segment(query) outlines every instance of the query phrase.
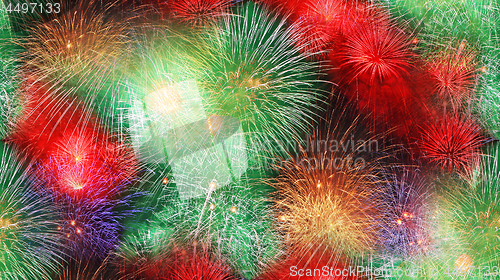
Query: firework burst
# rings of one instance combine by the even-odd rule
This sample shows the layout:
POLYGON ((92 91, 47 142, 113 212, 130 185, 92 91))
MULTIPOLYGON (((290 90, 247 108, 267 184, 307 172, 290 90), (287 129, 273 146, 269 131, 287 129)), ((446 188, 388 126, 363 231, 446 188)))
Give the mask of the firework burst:
POLYGON ((56 203, 60 217, 57 227, 63 241, 62 246, 68 255, 80 259, 104 259, 110 255, 113 250, 117 248, 120 233, 123 229, 122 222, 125 217, 130 214, 127 208, 127 198, 111 200, 107 199, 81 199, 77 200, 67 197, 64 199, 58 199, 56 203))
POLYGON ((446 51, 432 57, 428 64, 428 72, 431 77, 435 95, 436 93, 441 97, 450 98, 454 106, 455 107, 461 103, 466 97, 470 97, 473 91, 476 81, 475 77, 477 72, 475 61, 476 54, 472 51, 465 49, 467 44, 463 41, 456 52, 446 51))
POLYGON ((387 210, 383 212, 386 214, 385 225, 381 233, 382 238, 383 250, 392 257, 401 258, 406 261, 424 256, 432 249, 432 241, 430 237, 431 230, 430 229, 431 223, 427 216, 429 215, 427 207, 431 201, 429 188, 423 178, 415 171, 404 170, 400 173, 395 170, 391 173, 392 178, 388 179, 389 184, 384 192, 387 210))
POLYGON ((478 161, 480 154, 480 147, 485 143, 487 139, 483 137, 480 127, 471 120, 464 120, 458 117, 448 117, 436 124, 431 124, 422 129, 422 138, 420 146, 423 153, 423 157, 431 163, 448 171, 456 170, 459 171, 465 171, 470 169, 474 162, 478 161))
POLYGON ((379 147, 370 147, 376 140, 372 139, 365 141, 354 141, 355 123, 343 130, 340 124, 329 126, 332 131, 324 136, 320 133, 313 134, 307 143, 315 143, 301 148, 300 154, 296 157, 278 167, 280 175, 272 184, 275 188, 274 203, 278 216, 278 228, 285 237, 286 245, 291 246, 294 255, 302 256, 308 254, 312 256, 324 254, 356 258, 367 252, 375 249, 375 242, 376 232, 379 227, 377 220, 380 216, 379 210, 381 205, 378 194, 379 185, 376 164, 365 159, 361 151, 379 147))
POLYGON ((300 134, 307 131, 307 125, 315 115, 314 110, 319 104, 317 91, 311 87, 319 82, 318 64, 306 60, 313 54, 301 53, 295 46, 296 39, 290 27, 286 27, 286 21, 279 19, 258 5, 248 3, 239 7, 235 16, 228 17, 218 33, 210 33, 207 39, 207 47, 201 54, 207 70, 202 73, 199 83, 207 104, 210 104, 209 115, 231 116, 240 120, 250 148, 261 152, 265 151, 270 154, 282 152, 280 143, 286 143, 297 140, 300 134))
POLYGON ((50 202, 50 198, 38 195, 31 190, 29 181, 22 170, 22 164, 16 161, 16 154, 2 143, 0 149, 1 156, 0 185, 1 190, 0 205, 0 242, 1 246, 0 273, 2 279, 48 279, 51 272, 56 270, 56 266, 62 254, 58 247, 59 237, 55 229, 56 225, 53 221, 55 209, 50 202))
POLYGON ((111 143, 91 141, 86 141, 89 139, 83 139, 83 143, 78 143, 85 137, 76 137, 65 141, 61 141, 62 143, 48 159, 38 162, 33 171, 40 180, 58 194, 68 194, 75 197, 114 197, 130 183, 136 172, 137 164, 134 157, 126 147, 122 147, 116 143, 111 143), (67 149, 68 147, 77 148, 73 150, 67 149))
POLYGON ((35 92, 28 99, 20 122, 16 124, 16 130, 8 137, 8 141, 16 145, 29 157, 36 160, 31 171, 39 181, 39 187, 52 189, 56 195, 64 195, 69 194, 75 197, 112 197, 132 181, 138 169, 138 164, 132 151, 127 145, 110 136, 101 127, 98 120, 70 99, 66 99, 59 96, 53 96, 51 92, 33 85, 35 92))
MULTIPOLYGON (((500 262, 500 249, 498 225, 500 212, 498 198, 499 168, 498 159, 499 153, 498 144, 496 143, 486 150, 486 154, 482 158, 482 163, 475 169, 474 176, 465 180, 447 180, 441 187, 442 214, 439 218, 440 226, 444 229, 438 237, 444 240, 454 239, 458 246, 447 248, 449 257, 455 264, 456 270, 464 274, 478 275, 478 271, 474 271, 472 267, 485 266, 498 266, 500 262)), ((486 269, 481 271, 480 275, 488 276, 486 269)))
POLYGON ((373 19, 369 20, 362 24, 357 25, 347 37, 342 57, 342 61, 341 67, 348 67, 351 78, 350 82, 357 78, 367 81, 373 82, 374 79, 382 80, 390 78, 397 78, 407 74, 413 54, 411 50, 411 41, 409 35, 400 30, 396 25, 390 23, 381 15, 373 19))
POLYGON ((186 244, 205 244, 210 248, 214 255, 224 260, 233 268, 235 272, 248 278, 252 278, 259 274, 279 253, 279 239, 275 236, 271 227, 271 221, 268 210, 263 200, 257 194, 261 194, 258 188, 241 185, 233 185, 218 189, 213 183, 206 197, 184 202, 176 200, 170 202, 172 205, 157 213, 152 221, 155 228, 175 228, 174 239, 186 244))
POLYGON ((41 24, 29 28, 29 35, 18 40, 19 45, 25 50, 22 60, 24 72, 28 72, 37 79, 56 87, 63 87, 70 90, 60 92, 66 95, 71 95, 89 104, 91 109, 107 117, 117 105, 120 91, 119 82, 121 75, 120 69, 126 69, 128 39, 125 33, 126 24, 122 21, 113 19, 106 13, 112 6, 101 7, 100 1, 79 1, 73 4, 68 1, 62 1, 61 6, 72 8, 41 24))
POLYGON ((125 42, 123 31, 125 26, 117 22, 104 22, 105 15, 100 12, 97 1, 78 1, 71 10, 45 23, 30 29, 30 35, 19 43, 27 50, 25 61, 27 69, 33 69, 40 72, 40 77, 59 83, 68 83, 82 79, 84 81, 98 83, 107 77, 116 65, 116 61, 122 56, 125 42))
POLYGON ((178 0, 171 3, 171 10, 173 14, 173 18, 186 23, 192 26, 205 26, 214 23, 221 18, 229 14, 229 9, 232 4, 232 2, 228 0, 178 0))

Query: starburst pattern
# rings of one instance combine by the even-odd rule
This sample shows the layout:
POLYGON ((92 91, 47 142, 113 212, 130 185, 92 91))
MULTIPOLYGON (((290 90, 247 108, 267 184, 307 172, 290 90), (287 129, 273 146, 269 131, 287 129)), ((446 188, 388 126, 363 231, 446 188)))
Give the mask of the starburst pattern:
POLYGON ((407 74, 413 54, 410 48, 411 42, 409 35, 398 29, 381 17, 382 18, 369 21, 358 25, 347 38, 345 45, 345 51, 342 58, 343 62, 341 66, 348 68, 352 77, 349 82, 356 78, 360 78, 366 81, 372 81, 376 79, 382 80, 394 77, 400 77, 407 74))
POLYGON ((63 254, 58 245, 60 238, 57 233, 55 220, 58 218, 50 197, 35 193, 27 176, 23 171, 23 163, 16 161, 17 156, 12 149, 0 144, 0 188, 0 274, 3 279, 49 279, 50 273, 56 270, 56 266, 63 254))
POLYGON ((458 105, 465 98, 471 95, 476 82, 475 79, 477 72, 475 61, 475 54, 473 51, 467 50, 465 41, 463 41, 456 51, 448 50, 438 54, 430 60, 428 70, 432 80, 435 93, 443 97, 451 98, 454 103, 458 105))
POLYGON ((177 0, 172 2, 171 7, 172 12, 174 18, 186 23, 192 26, 204 26, 209 24, 213 24, 217 20, 229 14, 229 8, 232 3, 228 0, 177 0))
POLYGON ((436 124, 431 124, 422 129, 423 135, 420 146, 424 154, 424 158, 430 162, 448 171, 454 170, 463 171, 468 170, 480 156, 480 147, 485 143, 486 139, 482 135, 480 127, 470 120, 464 120, 457 117, 448 117, 436 124))

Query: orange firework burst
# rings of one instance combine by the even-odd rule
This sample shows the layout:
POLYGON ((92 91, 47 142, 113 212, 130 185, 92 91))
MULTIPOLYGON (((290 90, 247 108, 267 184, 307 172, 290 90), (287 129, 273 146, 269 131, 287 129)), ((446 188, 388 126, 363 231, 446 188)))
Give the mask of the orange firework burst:
POLYGON ((352 77, 351 80, 357 78, 371 82, 375 79, 383 80, 389 78, 400 77, 404 74, 408 74, 411 59, 414 55, 411 50, 411 41, 410 37, 399 29, 395 25, 385 18, 385 14, 379 14, 374 20, 370 20, 352 29, 351 33, 347 37, 343 52, 341 55, 343 62, 341 66, 347 68, 352 77))
POLYGON ((286 237, 287 241, 294 251, 302 255, 308 254, 312 251, 318 251, 325 250, 331 253, 352 257, 372 249, 377 225, 377 219, 379 204, 377 188, 379 182, 376 165, 361 156, 362 152, 366 152, 372 149, 378 149, 376 140, 370 139, 366 141, 354 139, 353 132, 354 124, 342 133, 327 134, 323 139, 321 133, 316 133, 307 140, 307 146, 300 146, 301 153, 290 161, 285 162, 277 168, 281 174, 272 184, 276 189, 274 200, 276 210, 280 213, 277 220, 278 227, 286 237))
MULTIPOLYGON (((24 59, 26 69, 36 72, 38 76, 53 83, 75 86, 84 86, 98 91, 114 74, 114 69, 124 53, 127 40, 124 34, 125 26, 123 22, 108 19, 106 12, 111 6, 104 8, 104 13, 98 1, 78 1, 71 9, 44 23, 29 29, 29 35, 18 42, 26 51, 24 59)), ((61 6, 72 7, 71 3, 62 3, 61 6)))

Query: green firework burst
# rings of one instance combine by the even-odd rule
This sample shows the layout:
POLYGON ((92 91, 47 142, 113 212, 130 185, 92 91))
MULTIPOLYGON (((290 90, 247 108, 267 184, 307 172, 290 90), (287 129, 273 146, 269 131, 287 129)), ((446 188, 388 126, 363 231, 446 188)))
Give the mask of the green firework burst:
POLYGON ((18 80, 15 59, 18 51, 12 42, 12 35, 11 26, 3 2, 0 5, 0 84, 0 137, 4 137, 7 133, 19 112, 20 101, 16 91, 18 80))
POLYGON ((185 200, 181 200, 175 191, 168 195, 165 206, 146 222, 142 228, 129 235, 121 250, 128 260, 135 260, 144 255, 143 259, 154 259, 166 255, 172 248, 172 244, 187 244, 186 246, 197 244, 208 246, 213 253, 233 267, 241 275, 250 279, 256 276, 280 254, 279 241, 272 229, 272 223, 274 219, 270 217, 270 213, 263 199, 258 195, 259 191, 253 187, 243 185, 233 184, 229 186, 218 188, 213 184, 207 196, 185 200))
POLYGON ((315 111, 321 102, 319 91, 313 87, 321 84, 318 63, 309 61, 314 54, 300 52, 295 46, 297 39, 284 20, 277 17, 258 5, 248 3, 237 7, 235 15, 229 16, 216 32, 207 32, 205 48, 199 54, 200 59, 205 66, 201 72, 198 81, 211 114, 234 117, 240 120, 250 150, 249 159, 255 158, 255 155, 287 155, 282 151, 283 144, 295 144, 302 134, 308 131, 308 124, 314 119, 315 111))
POLYGON ((30 189, 29 182, 22 170, 23 166, 17 162, 15 153, 9 148, 4 145, 0 145, 0 161, 2 168, 0 172, 0 278, 5 279, 49 279, 50 273, 56 269, 56 265, 60 258, 60 252, 58 248, 58 235, 53 215, 55 212, 49 199, 36 194, 30 189))

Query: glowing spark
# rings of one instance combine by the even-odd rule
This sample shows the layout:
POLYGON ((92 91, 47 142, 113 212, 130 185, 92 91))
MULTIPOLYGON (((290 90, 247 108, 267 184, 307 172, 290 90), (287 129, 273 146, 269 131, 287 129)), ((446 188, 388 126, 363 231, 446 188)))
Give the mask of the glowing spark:
POLYGON ((456 259, 455 264, 455 266, 458 270, 462 272, 468 272, 472 264, 472 260, 470 256, 466 254, 462 254, 456 259))

